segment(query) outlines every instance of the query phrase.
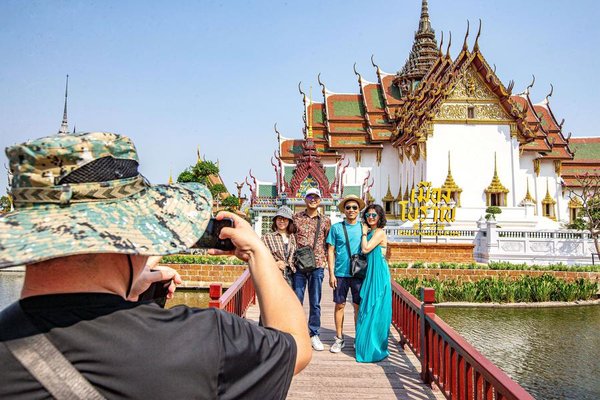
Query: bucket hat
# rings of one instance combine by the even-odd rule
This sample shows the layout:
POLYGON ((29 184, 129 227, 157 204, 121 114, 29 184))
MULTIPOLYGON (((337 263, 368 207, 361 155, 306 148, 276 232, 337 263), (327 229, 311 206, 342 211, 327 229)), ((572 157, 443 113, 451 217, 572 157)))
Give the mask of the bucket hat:
POLYGON ((360 211, 365 207, 365 203, 360 197, 351 194, 346 196, 342 199, 338 205, 338 207, 339 211, 343 213, 345 210, 345 206, 346 202, 350 201, 354 201, 358 203, 359 207, 359 211, 360 211))
POLYGON ((293 220, 293 212, 289 207, 285 206, 281 206, 277 211, 275 217, 283 217, 290 220, 293 220))
POLYGON ((11 194, 15 210, 0 216, 0 268, 37 262, 63 256, 94 253, 112 253, 150 255, 163 255, 176 253, 188 249, 201 237, 211 216, 212 196, 206 187, 196 183, 165 185, 151 185, 138 171, 139 162, 135 146, 128 137, 104 131, 50 136, 6 148, 12 177, 11 194))

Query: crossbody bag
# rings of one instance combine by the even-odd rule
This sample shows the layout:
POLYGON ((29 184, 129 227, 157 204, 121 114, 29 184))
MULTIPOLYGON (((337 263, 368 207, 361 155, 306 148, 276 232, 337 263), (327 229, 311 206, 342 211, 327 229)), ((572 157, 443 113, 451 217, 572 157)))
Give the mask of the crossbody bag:
POLYGON ((368 265, 366 256, 361 252, 356 254, 352 254, 350 249, 348 236, 345 222, 342 222, 342 225, 345 237, 346 243, 346 247, 350 261, 350 272, 353 277, 361 279, 365 278, 368 265))
POLYGON ((317 267, 315 252, 316 245, 320 234, 321 218, 322 217, 318 216, 318 221, 313 246, 304 246, 296 249, 294 257, 294 262, 297 272, 308 273, 314 271, 317 267))

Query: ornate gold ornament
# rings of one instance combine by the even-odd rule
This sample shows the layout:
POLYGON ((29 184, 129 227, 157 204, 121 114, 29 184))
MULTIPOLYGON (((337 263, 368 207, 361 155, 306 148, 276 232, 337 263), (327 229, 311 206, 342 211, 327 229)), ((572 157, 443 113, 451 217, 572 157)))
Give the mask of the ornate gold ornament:
POLYGON ((357 165, 360 165, 362 156, 362 151, 360 150, 355 150, 355 161, 357 165))
POLYGON ((537 177, 540 173, 540 159, 534 159, 533 162, 534 171, 537 177))
POLYGON ((555 173, 559 176, 561 175, 562 165, 562 161, 560 160, 554 160, 555 173))

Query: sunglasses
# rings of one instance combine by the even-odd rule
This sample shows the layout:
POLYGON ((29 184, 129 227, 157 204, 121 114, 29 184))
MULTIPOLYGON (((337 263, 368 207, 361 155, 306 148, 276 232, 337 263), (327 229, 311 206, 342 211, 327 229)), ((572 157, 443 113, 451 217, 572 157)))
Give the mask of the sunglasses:
POLYGON ((368 218, 377 218, 378 216, 378 214, 376 213, 367 213, 364 215, 368 218))
POLYGON ((321 198, 317 195, 312 194, 307 196, 306 195, 306 199, 311 201, 314 200, 318 200, 321 198))
POLYGON ((355 210, 355 211, 359 209, 359 207, 357 206, 345 206, 345 210, 355 210))

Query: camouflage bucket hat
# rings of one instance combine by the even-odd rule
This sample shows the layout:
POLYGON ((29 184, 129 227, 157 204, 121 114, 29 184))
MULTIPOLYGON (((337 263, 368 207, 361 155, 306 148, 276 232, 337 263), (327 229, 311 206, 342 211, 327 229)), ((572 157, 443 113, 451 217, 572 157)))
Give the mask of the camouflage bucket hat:
POLYGON ((94 132, 51 136, 6 148, 12 176, 11 195, 16 210, 0 216, 0 268, 37 262, 63 256, 93 253, 114 253, 148 255, 168 255, 188 249, 201 237, 211 216, 212 197, 207 188, 199 184, 150 185, 138 171, 138 159, 135 147, 129 138, 111 133, 94 132))

